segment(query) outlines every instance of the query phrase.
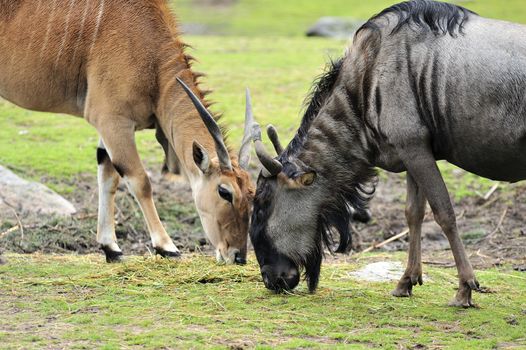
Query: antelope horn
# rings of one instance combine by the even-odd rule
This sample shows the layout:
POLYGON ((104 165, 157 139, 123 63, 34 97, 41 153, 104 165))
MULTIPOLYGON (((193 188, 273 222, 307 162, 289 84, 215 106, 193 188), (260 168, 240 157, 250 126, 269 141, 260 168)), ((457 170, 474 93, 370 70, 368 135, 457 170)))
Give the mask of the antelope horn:
POLYGON ((280 142, 278 134, 276 128, 272 125, 270 123, 267 127, 267 134, 272 143, 277 154, 280 155, 282 154, 284 149, 283 148, 280 142))
POLYGON ((226 145, 225 145, 221 131, 218 125, 212 116, 205 107, 200 100, 184 82, 179 78, 177 78, 178 83, 182 86, 185 91, 192 101, 200 116, 211 135, 214 141, 216 150, 218 157, 221 169, 224 170, 232 171, 232 166, 231 162, 226 145))
POLYGON ((246 92, 246 108, 245 115, 244 134, 241 145, 239 153, 239 161, 240 167, 246 170, 248 167, 250 160, 250 145, 252 138, 251 132, 251 128, 254 123, 253 110, 252 112, 251 98, 249 89, 247 87, 246 92))
POLYGON ((274 176, 278 174, 282 171, 282 164, 277 160, 273 158, 267 152, 261 140, 261 131, 260 127, 258 123, 254 123, 252 129, 252 137, 254 141, 256 153, 258 157, 263 166, 262 173, 263 177, 270 177, 274 176))

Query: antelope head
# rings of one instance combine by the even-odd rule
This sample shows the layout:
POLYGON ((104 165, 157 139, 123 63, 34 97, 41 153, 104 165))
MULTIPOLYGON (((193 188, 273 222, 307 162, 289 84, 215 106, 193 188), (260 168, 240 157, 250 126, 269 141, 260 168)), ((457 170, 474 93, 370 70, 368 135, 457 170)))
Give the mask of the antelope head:
POLYGON ((250 161, 251 129, 253 122, 253 115, 249 107, 250 99, 247 89, 247 109, 245 117, 245 130, 244 135, 238 156, 230 156, 218 124, 200 100, 182 80, 177 79, 192 101, 214 141, 215 147, 215 153, 211 153, 196 141, 193 142, 193 159, 201 174, 200 179, 193 186, 193 195, 200 218, 207 237, 216 250, 216 258, 218 262, 242 264, 246 263, 248 228, 254 194, 254 188, 247 170, 250 161))

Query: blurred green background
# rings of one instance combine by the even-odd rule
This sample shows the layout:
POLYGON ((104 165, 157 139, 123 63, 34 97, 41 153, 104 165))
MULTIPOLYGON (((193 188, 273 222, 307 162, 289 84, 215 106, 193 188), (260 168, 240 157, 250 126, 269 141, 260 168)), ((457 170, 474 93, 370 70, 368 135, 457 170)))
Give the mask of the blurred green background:
MULTIPOLYGON (((184 41, 193 46, 192 53, 198 60, 193 69, 207 74, 204 84, 215 91, 210 97, 215 102, 214 111, 224 113, 224 124, 229 126, 230 143, 237 149, 242 134, 245 86, 251 88, 256 118, 262 124, 272 123, 278 127, 285 141, 291 137, 300 120, 303 100, 316 76, 320 74, 329 58, 340 56, 348 44, 346 40, 307 38, 304 32, 321 16, 341 16, 364 20, 393 3, 393 1, 375 0, 362 1, 352 0, 181 0, 169 2, 182 25, 201 28, 203 35, 183 35, 184 41)), ((68 116, 31 112, 2 101, 0 105, 0 163, 27 177, 42 181, 61 193, 67 194, 75 189, 71 184, 79 174, 96 174, 95 151, 97 143, 97 133, 83 120, 68 116)), ((483 15, 526 23, 525 0, 478 0, 458 2, 483 15)), ((460 197, 467 195, 477 189, 484 190, 490 182, 459 171, 453 175, 453 167, 443 165, 446 179, 460 197)), ((137 133, 138 145, 146 165, 151 168, 159 167, 163 156, 150 130, 137 133)))

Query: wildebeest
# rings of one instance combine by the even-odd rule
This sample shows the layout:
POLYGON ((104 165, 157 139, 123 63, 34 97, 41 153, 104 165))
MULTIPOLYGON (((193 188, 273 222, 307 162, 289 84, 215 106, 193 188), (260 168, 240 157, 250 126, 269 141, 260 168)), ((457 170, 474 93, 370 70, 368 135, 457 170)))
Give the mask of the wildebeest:
POLYGON ((165 0, 146 0, 138 1, 116 0, 20 0, 0 2, 0 96, 20 106, 32 110, 65 113, 83 118, 99 131, 100 139, 97 155, 98 164, 99 204, 97 238, 109 262, 119 260, 122 254, 116 240, 114 222, 114 199, 119 180, 123 178, 142 209, 155 251, 162 256, 179 256, 179 252, 161 223, 154 204, 150 182, 138 155, 134 139, 135 130, 156 127, 158 138, 166 152, 175 156, 180 169, 189 180, 197 209, 206 234, 217 250, 217 259, 229 262, 245 262, 250 209, 254 190, 245 168, 248 164, 250 143, 246 137, 239 156, 231 156, 215 119, 206 110, 205 93, 198 88, 199 74, 191 70, 191 56, 185 54, 186 45, 180 40, 177 26, 165 0), (199 113, 176 77, 187 83, 199 113))
POLYGON ((337 229, 346 242, 349 234, 346 220, 349 206, 364 209, 373 192, 375 166, 392 172, 407 172, 407 200, 405 213, 410 230, 410 243, 407 269, 393 292, 394 296, 411 296, 413 285, 422 284, 420 234, 427 199, 438 223, 448 238, 458 271, 459 289, 451 305, 472 306, 472 291, 480 288, 458 233, 453 206, 435 160, 444 159, 475 174, 496 180, 514 182, 526 177, 526 26, 483 18, 464 8, 446 3, 423 0, 405 2, 392 6, 372 18, 356 32, 352 45, 343 58, 337 60, 315 86, 297 134, 276 160, 263 150, 256 126, 255 130, 257 153, 264 167, 258 181, 250 233, 266 287, 273 290, 292 289, 299 283, 300 270, 304 269, 309 288, 312 292, 317 286, 322 258, 322 241, 331 241, 331 229, 337 229))

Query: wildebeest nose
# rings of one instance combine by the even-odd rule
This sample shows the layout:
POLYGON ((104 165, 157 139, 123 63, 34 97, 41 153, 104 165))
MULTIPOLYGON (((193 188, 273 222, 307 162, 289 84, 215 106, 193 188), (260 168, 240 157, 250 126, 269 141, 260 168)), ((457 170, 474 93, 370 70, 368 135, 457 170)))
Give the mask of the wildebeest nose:
POLYGON ((280 276, 278 279, 278 284, 280 289, 285 290, 291 290, 295 288, 299 283, 299 273, 295 268, 291 268, 286 271, 281 272, 280 276))
POLYGON ((245 265, 246 263, 246 258, 244 258, 239 252, 235 254, 235 263, 241 265, 245 265))
POLYGON ((261 271, 263 280, 266 288, 277 292, 294 289, 299 283, 300 277, 298 270, 295 268, 282 268, 278 267, 275 272, 272 267, 267 265, 262 267, 261 271))

